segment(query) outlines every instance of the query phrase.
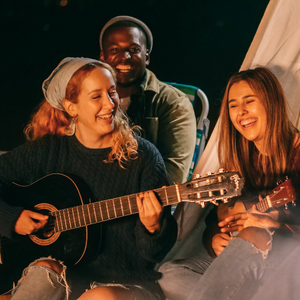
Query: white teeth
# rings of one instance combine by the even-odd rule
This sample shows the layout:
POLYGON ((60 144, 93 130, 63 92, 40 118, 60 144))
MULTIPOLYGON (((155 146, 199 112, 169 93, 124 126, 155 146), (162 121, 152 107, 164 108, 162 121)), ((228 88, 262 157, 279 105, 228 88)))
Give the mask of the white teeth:
POLYGON ((110 119, 112 116, 112 112, 111 114, 99 116, 97 116, 97 118, 102 119, 110 119))
POLYGON ((242 126, 243 126, 256 122, 256 119, 246 119, 248 120, 244 120, 240 122, 242 126))
POLYGON ((131 68, 131 66, 129 65, 117 65, 116 68, 122 70, 130 70, 131 68))

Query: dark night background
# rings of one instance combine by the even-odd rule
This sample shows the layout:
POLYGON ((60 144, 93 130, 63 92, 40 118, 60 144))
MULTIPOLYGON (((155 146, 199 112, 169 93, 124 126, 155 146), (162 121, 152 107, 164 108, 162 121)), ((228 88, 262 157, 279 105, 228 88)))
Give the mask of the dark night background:
POLYGON ((0 150, 9 150, 24 142, 23 130, 33 110, 42 99, 41 84, 63 57, 69 56, 99 58, 99 33, 104 24, 111 18, 118 15, 131 15, 144 21, 152 31, 154 38, 154 46, 149 67, 160 80, 178 82, 198 86, 206 93, 210 102, 210 110, 211 130, 215 123, 218 115, 221 95, 229 75, 240 68, 269 0, 187 0, 183 1, 173 0, 134 0, 128 1, 76 0, 2 0, 0 11, 1 75, 0 89, 1 93, 0 108, 0 150))

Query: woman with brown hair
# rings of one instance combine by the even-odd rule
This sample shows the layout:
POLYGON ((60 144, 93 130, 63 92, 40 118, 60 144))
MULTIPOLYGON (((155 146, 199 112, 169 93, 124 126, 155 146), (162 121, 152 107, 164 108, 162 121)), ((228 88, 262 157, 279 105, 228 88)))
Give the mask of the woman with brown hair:
MULTIPOLYGON (((265 197, 276 187, 277 183, 285 180, 286 176, 292 179, 295 187, 299 187, 297 183, 300 170, 299 143, 299 134, 297 129, 292 125, 287 116, 286 102, 283 89, 274 74, 266 68, 260 67, 237 73, 231 77, 227 85, 222 103, 220 117, 222 133, 219 139, 219 164, 227 170, 237 170, 245 179, 245 190, 243 194, 244 202, 254 202, 258 195, 265 197)), ((219 255, 232 237, 228 236, 226 232, 240 231, 249 224, 259 227, 275 228, 290 231, 290 226, 283 223, 295 222, 289 211, 285 210, 284 206, 271 212, 273 218, 267 220, 262 216, 253 215, 253 213, 236 215, 234 224, 225 222, 218 225, 222 227, 221 232, 212 238, 212 245, 215 254, 219 255), (260 222, 268 222, 265 226, 260 222)), ((218 207, 219 214, 228 207, 232 207, 234 202, 218 207)), ((258 212, 253 207, 254 213, 258 212)))
POLYGON ((203 235, 203 242, 210 256, 215 259, 210 263, 201 257, 177 262, 169 262, 159 271, 164 271, 160 284, 164 292, 170 300, 197 299, 206 300, 237 299, 296 299, 300 292, 297 281, 300 274, 300 267, 293 268, 300 248, 300 216, 298 207, 289 206, 289 210, 284 209, 284 205, 276 209, 272 208, 265 213, 259 212, 254 204, 271 193, 278 181, 284 181, 287 176, 291 179, 297 195, 299 191, 300 159, 299 131, 288 120, 285 96, 282 87, 273 73, 265 67, 258 67, 234 74, 229 80, 225 91, 221 108, 218 153, 220 165, 225 170, 237 170, 245 179, 245 188, 241 197, 213 208, 206 218, 206 229, 203 235), (242 211, 235 210, 237 201, 242 201, 247 208, 242 211), (280 285, 273 284, 280 281, 280 285), (287 255, 287 260, 283 259, 287 255))
MULTIPOLYGON (((232 76, 227 85, 223 99, 220 117, 222 134, 219 141, 219 156, 220 164, 226 169, 237 169, 245 179, 245 190, 242 197, 236 200, 243 201, 246 206, 248 201, 251 208, 246 211, 236 212, 220 220, 220 212, 230 212, 236 201, 218 206, 215 216, 213 211, 208 217, 208 224, 213 223, 219 217, 218 227, 220 232, 212 237, 212 255, 217 256, 198 282, 197 286, 187 299, 199 299, 203 300, 226 299, 298 299, 300 292, 298 282, 300 271, 299 264, 300 238, 300 218, 299 209, 289 206, 289 210, 284 209, 284 205, 278 208, 271 208, 262 214, 253 203, 261 201, 263 197, 270 195, 268 199, 272 201, 272 189, 276 187, 276 183, 285 180, 285 175, 290 178, 296 191, 293 195, 299 198, 300 152, 298 130, 292 125, 288 118, 285 96, 282 87, 273 73, 264 66, 240 72, 232 76), (217 283, 213 287, 212 282, 217 283)), ((283 198, 288 196, 285 192, 283 198)), ((288 187, 285 184, 283 190, 288 187)))
MULTIPOLYGON (((103 220, 109 221, 102 223, 102 230, 94 225, 88 226, 93 229, 93 234, 86 240, 85 251, 92 250, 95 257, 87 255, 85 264, 76 268, 68 266, 67 277, 65 264, 55 259, 58 253, 52 253, 31 263, 24 271, 22 278, 12 293, 12 299, 65 299, 69 298, 93 299, 162 299, 162 293, 156 281, 159 274, 153 270, 155 263, 161 260, 172 247, 176 239, 177 226, 168 208, 163 209, 153 192, 144 192, 168 184, 164 163, 157 149, 150 143, 136 135, 129 126, 126 118, 118 108, 119 98, 116 91, 115 76, 110 66, 99 61, 86 58, 65 58, 42 84, 45 98, 26 129, 26 133, 30 141, 19 147, 1 156, 0 161, 0 229, 0 234, 14 240, 22 235, 31 235, 48 226, 52 221, 64 231, 70 227, 77 228, 103 220), (58 215, 45 215, 27 207, 25 201, 17 201, 11 192, 12 181, 18 183, 32 183, 50 178, 53 173, 67 177, 61 174, 72 174, 70 181, 79 176, 92 191, 98 202, 99 209, 97 214, 95 205, 81 208, 86 217, 80 217, 80 209, 63 211, 60 224, 58 215), (101 234, 101 244, 88 244, 93 237, 100 239, 101 234), (119 199, 110 204, 102 201, 111 198, 119 199), (123 203, 121 196, 134 195, 133 201, 129 196, 123 203), (69 295, 69 284, 72 290, 79 290, 69 295), (93 281, 92 288, 84 293, 88 286, 93 281)), ((71 243, 62 243, 62 248, 71 252, 80 241, 80 233, 71 243)), ((51 187, 44 185, 44 189, 51 191, 63 188, 55 184, 51 187)), ((42 239, 47 240, 47 233, 42 239)), ((68 253, 63 259, 68 260, 68 253)))

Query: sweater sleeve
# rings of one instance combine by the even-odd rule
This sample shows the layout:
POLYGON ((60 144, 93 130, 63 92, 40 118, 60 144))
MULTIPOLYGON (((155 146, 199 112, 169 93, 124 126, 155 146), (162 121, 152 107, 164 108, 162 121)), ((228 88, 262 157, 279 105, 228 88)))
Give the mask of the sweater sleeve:
POLYGON ((32 143, 27 143, 19 147, 0 156, 0 234, 9 238, 13 238, 14 226, 19 216, 24 208, 16 204, 16 195, 13 195, 12 190, 13 185, 12 182, 20 183, 24 184, 29 183, 39 176, 38 171, 41 167, 41 162, 46 160, 38 154, 43 152, 37 150, 40 148, 33 145, 38 144, 34 142, 32 143))
POLYGON ((14 230, 14 226, 19 216, 23 210, 23 208, 18 206, 15 206, 8 203, 12 202, 9 196, 10 195, 11 183, 6 180, 1 176, 0 177, 0 235, 7 236, 5 237, 11 238, 14 230))
MULTIPOLYGON (((135 234, 137 249, 144 258, 155 263, 161 261, 174 245, 177 235, 177 225, 175 220, 171 213, 170 207, 165 207, 163 212, 162 221, 162 227, 159 233, 155 234, 150 234, 138 218, 135 228, 135 234)), ((148 143, 148 148, 145 152, 145 163, 144 165, 141 183, 142 187, 141 190, 143 191, 158 188, 168 184, 168 180, 164 164, 161 156, 157 149, 152 144, 148 143)))

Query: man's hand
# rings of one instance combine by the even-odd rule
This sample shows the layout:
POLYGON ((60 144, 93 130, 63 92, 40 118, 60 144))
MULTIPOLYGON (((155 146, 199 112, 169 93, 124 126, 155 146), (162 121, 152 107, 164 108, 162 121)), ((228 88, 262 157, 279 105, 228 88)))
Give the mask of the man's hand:
POLYGON ((228 217, 224 220, 218 223, 219 227, 222 227, 221 230, 222 233, 229 232, 240 231, 245 228, 249 227, 270 228, 280 228, 280 223, 265 213, 261 213, 257 210, 255 206, 253 206, 250 212, 243 213, 239 213, 228 217))
POLYGON ((212 247, 214 251, 217 256, 224 250, 227 245, 228 245, 229 241, 233 239, 233 237, 230 237, 228 234, 224 233, 219 233, 215 235, 212 240, 212 247))
POLYGON ((16 223, 14 228, 16 233, 22 235, 28 235, 33 233, 44 227, 46 225, 48 218, 48 216, 28 210, 24 210, 21 214, 16 223))
POLYGON ((163 209, 161 205, 157 199, 153 191, 147 191, 149 192, 140 193, 137 197, 137 203, 139 214, 140 219, 143 224, 150 233, 152 233, 159 232, 161 228, 161 221, 163 209))

